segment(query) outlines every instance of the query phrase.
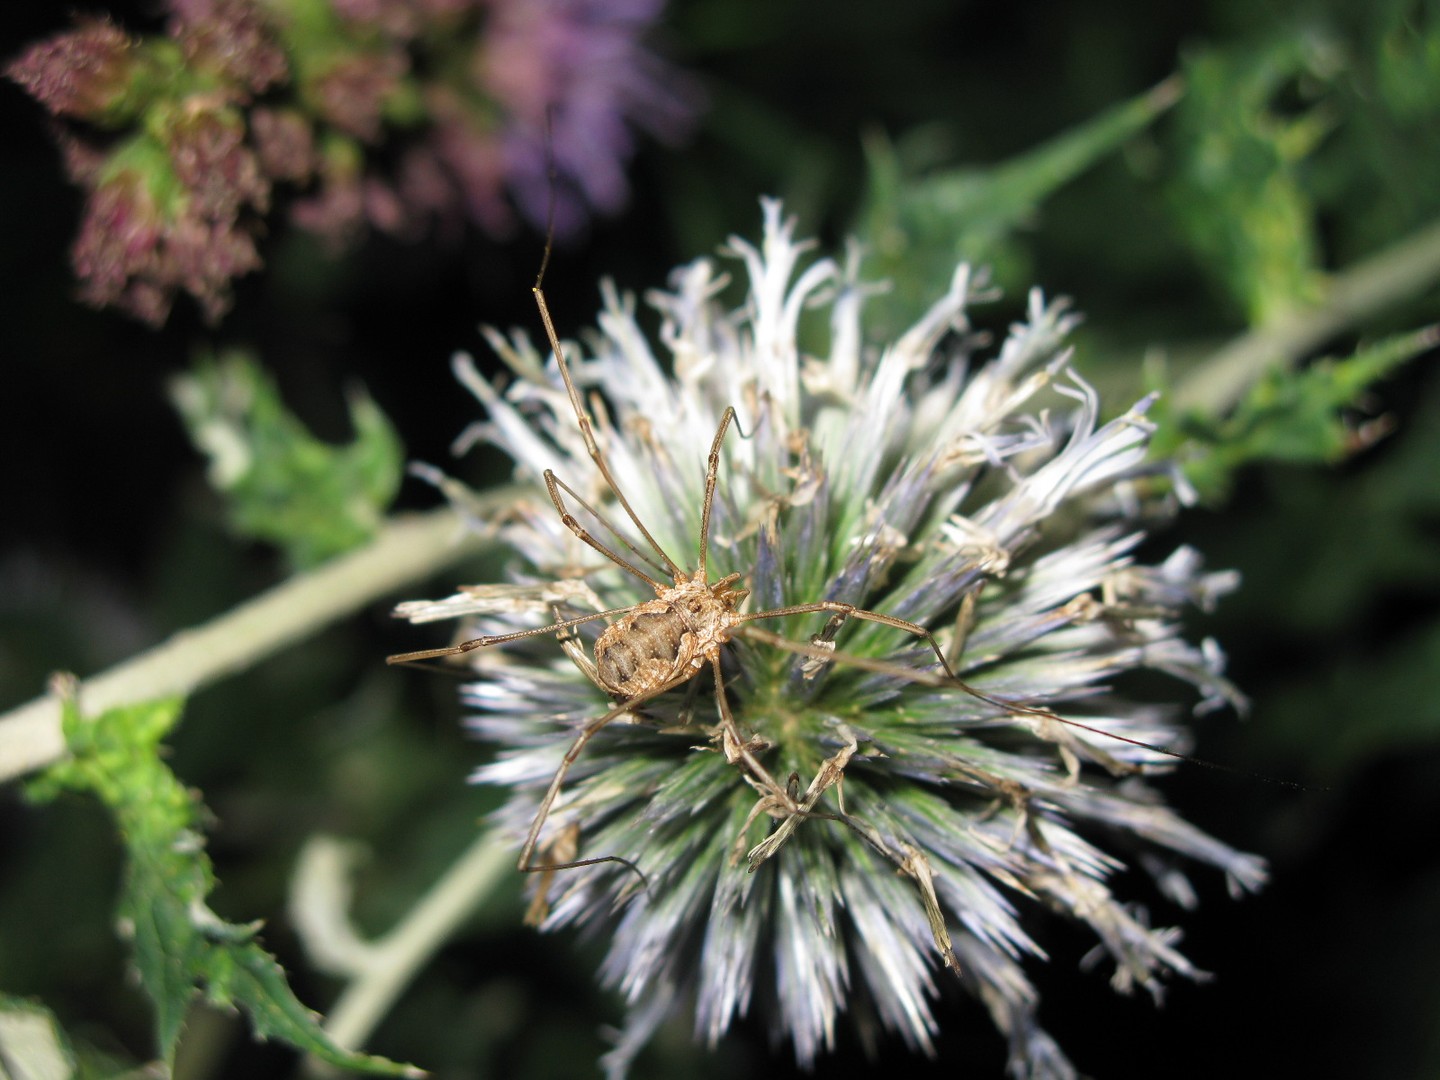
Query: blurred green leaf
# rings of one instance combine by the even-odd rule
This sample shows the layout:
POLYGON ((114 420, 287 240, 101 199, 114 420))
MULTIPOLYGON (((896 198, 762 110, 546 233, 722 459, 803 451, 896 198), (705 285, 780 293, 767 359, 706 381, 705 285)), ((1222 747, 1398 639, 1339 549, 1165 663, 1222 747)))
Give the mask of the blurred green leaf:
POLYGON ((1011 246, 1015 233, 1030 223, 1044 198, 1140 132, 1177 100, 1180 83, 1169 79, 1144 94, 1106 110, 1093 119, 1013 159, 989 168, 955 167, 913 178, 892 145, 879 135, 868 140, 869 194, 856 233, 866 249, 868 275, 893 283, 880 333, 885 336, 914 321, 960 262, 1003 264, 1014 259, 1011 246))
POLYGON ((240 925, 224 922, 205 903, 216 882, 198 822, 205 809, 162 762, 160 742, 180 716, 182 702, 170 699, 115 709, 89 721, 81 716, 72 696, 63 705, 64 730, 72 758, 54 766, 30 785, 33 796, 49 799, 65 789, 95 794, 114 815, 128 857, 116 917, 122 933, 130 939, 140 983, 154 1004, 157 1045, 164 1059, 172 1065, 186 1010, 197 992, 216 1006, 244 1008, 258 1037, 279 1039, 321 1059, 346 1068, 387 1075, 414 1075, 414 1068, 341 1049, 329 1040, 314 1014, 296 999, 278 962, 255 941, 259 923, 240 925))
POLYGON ((1219 289, 1230 297, 1254 325, 1261 325, 1294 307, 1319 300, 1321 282, 1315 231, 1315 208, 1301 172, 1332 126, 1331 110, 1306 101, 1331 77, 1340 60, 1336 51, 1318 37, 1294 33, 1293 29, 1274 43, 1195 53, 1183 67, 1188 91, 1176 113, 1175 140, 1177 175, 1168 192, 1172 211, 1183 235, 1219 289))
POLYGON ((211 484, 227 495, 230 525, 237 533, 281 545, 295 567, 305 569, 373 538, 400 483, 404 449, 388 420, 368 396, 356 392, 348 403, 356 438, 347 446, 333 446, 317 439, 286 409, 272 380, 252 359, 236 351, 211 359, 200 360, 193 374, 175 380, 170 393, 188 428, 193 442, 210 458, 211 484))
POLYGON ((1271 751, 1293 753, 1300 747, 1316 769, 1334 776, 1391 753, 1404 753, 1440 743, 1440 712, 1428 705, 1440 697, 1440 623, 1432 619, 1410 629, 1375 652, 1344 657, 1283 685, 1268 708, 1265 730, 1251 736, 1256 745, 1271 751), (1324 739, 1316 739, 1317 725, 1324 731, 1324 739))
POLYGON ((1329 465, 1371 444, 1389 430, 1382 419, 1356 425, 1347 421, 1341 410, 1360 406, 1362 396, 1371 385, 1440 340, 1435 327, 1393 336, 1342 359, 1324 358, 1297 372, 1275 367, 1253 384, 1231 414, 1221 419, 1200 409, 1180 410, 1169 404, 1172 395, 1163 394, 1150 415, 1159 427, 1151 448, 1156 458, 1181 461, 1186 478, 1206 502, 1223 498, 1237 469, 1262 461, 1329 465))
MULTIPOLYGON (((1246 633, 1263 621, 1263 646, 1273 649, 1278 638, 1301 641, 1307 655, 1324 648, 1386 650, 1382 636, 1403 629, 1382 611, 1397 601, 1422 608, 1440 588, 1440 559, 1436 558, 1435 522, 1440 519, 1440 485, 1435 484, 1435 462, 1440 459, 1440 388, 1411 380, 1404 393, 1423 395, 1404 406, 1402 427, 1389 440, 1342 472, 1293 466, 1268 469, 1256 478, 1264 493, 1231 516, 1246 565, 1246 587, 1226 604, 1246 633)), ((1310 671, 1329 671, 1332 665, 1322 662, 1310 671)))
POLYGON ((1435 22, 1435 4, 1423 5, 1390 3, 1387 18, 1377 19, 1380 32, 1377 37, 1374 61, 1374 70, 1383 103, 1398 121, 1433 119, 1440 104, 1440 23, 1435 22), (1428 18, 1420 17, 1422 6, 1429 6, 1428 18))
POLYGON ((1325 245, 1343 263, 1388 244, 1440 213, 1440 191, 1432 180, 1440 166, 1440 5, 1434 0, 1384 0, 1378 3, 1336 8, 1350 61, 1344 81, 1335 84, 1332 102, 1340 114, 1335 130, 1315 159, 1311 187, 1323 195, 1325 245))

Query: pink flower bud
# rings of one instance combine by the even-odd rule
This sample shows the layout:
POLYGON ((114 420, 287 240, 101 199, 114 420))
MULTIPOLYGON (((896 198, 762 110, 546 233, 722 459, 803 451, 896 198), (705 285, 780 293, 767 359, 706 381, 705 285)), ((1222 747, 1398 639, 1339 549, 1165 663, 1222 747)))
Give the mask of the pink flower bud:
POLYGON ((138 63, 136 43, 107 18, 87 18, 74 30, 62 33, 33 45, 6 67, 5 74, 23 87, 53 114, 100 123, 113 120, 138 63))

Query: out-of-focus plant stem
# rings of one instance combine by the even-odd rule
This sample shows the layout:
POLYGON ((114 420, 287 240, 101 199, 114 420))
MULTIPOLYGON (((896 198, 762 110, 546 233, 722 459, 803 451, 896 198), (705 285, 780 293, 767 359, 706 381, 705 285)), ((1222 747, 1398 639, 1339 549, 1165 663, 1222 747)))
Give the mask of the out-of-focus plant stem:
MULTIPOLYGON (((361 1046, 416 973, 507 874, 514 874, 514 847, 489 831, 480 834, 435 884, 386 935, 372 941, 361 940, 351 925, 349 915, 351 847, 328 837, 314 837, 302 853, 292 889, 291 911, 302 940, 316 966, 352 979, 330 1011, 324 1028, 337 1044, 350 1049, 361 1046)), ((338 1070, 312 1058, 306 1061, 307 1076, 338 1076, 338 1070)))
POLYGON ((1330 279, 1323 303, 1295 310, 1239 337, 1210 356, 1177 384, 1174 401, 1178 408, 1225 414, 1265 372, 1276 366, 1290 366, 1335 335, 1417 295, 1440 280, 1440 222, 1435 222, 1404 240, 1368 258, 1330 279))
MULTIPOLYGON (((79 700, 86 715, 97 715, 117 705, 191 693, 303 639, 332 622, 479 550, 485 542, 449 507, 427 513, 391 519, 371 543, 283 583, 205 624, 176 633, 168 640, 78 684, 79 700)), ((58 761, 66 752, 59 699, 47 694, 0 716, 0 783, 58 761)), ((516 489, 505 486, 476 497, 478 507, 499 508, 518 498, 516 489)))

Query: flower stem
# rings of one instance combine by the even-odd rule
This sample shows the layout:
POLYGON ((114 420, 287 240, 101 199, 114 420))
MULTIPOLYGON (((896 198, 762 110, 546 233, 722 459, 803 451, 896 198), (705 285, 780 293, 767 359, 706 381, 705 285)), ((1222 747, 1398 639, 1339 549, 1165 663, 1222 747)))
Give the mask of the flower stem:
POLYGON ((1330 279, 1323 304, 1297 309, 1237 338, 1213 354, 1178 385, 1175 394, 1176 405, 1220 414, 1234 406, 1257 379, 1273 366, 1294 364, 1329 338, 1375 314, 1423 292, 1440 278, 1440 220, 1330 279))
MULTIPOLYGON (((477 551, 485 542, 448 506, 428 513, 391 519, 368 545, 282 583, 201 626, 178 632, 168 640, 80 683, 77 691, 85 714, 95 716, 117 706, 172 695, 187 695, 304 638, 356 609, 477 551)), ((0 783, 60 760, 66 753, 59 700, 47 694, 0 716, 0 783)), ((480 506, 501 506, 520 497, 508 486, 476 497, 480 506)))
MULTIPOLYGON (((342 1048, 359 1048, 422 965, 475 909, 514 865, 514 848, 489 831, 480 835, 399 924, 378 940, 364 942, 348 928, 337 936, 334 924, 349 925, 348 900, 348 857, 333 841, 316 840, 303 853, 291 905, 303 940, 318 965, 353 977, 329 1014, 325 1024, 326 1033, 342 1048), (315 918, 305 918, 300 909, 308 906, 315 918)), ((306 1070, 311 1076, 331 1073, 322 1063, 308 1061, 306 1070)))

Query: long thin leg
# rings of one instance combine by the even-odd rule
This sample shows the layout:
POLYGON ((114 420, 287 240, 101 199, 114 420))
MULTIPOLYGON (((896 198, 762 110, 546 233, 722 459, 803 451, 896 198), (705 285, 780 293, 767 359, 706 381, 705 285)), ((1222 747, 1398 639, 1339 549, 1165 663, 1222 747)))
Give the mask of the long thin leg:
POLYGON ((524 638, 559 632, 594 620, 626 615, 637 605, 630 606, 598 612, 559 622, 546 626, 499 635, 490 635, 468 640, 452 646, 391 655, 386 658, 386 663, 392 665, 453 655, 459 655, 498 644, 524 638))
POLYGON ((679 685, 692 676, 688 673, 682 678, 674 679, 655 688, 636 695, 597 718, 586 723, 570 746, 555 773, 530 828, 517 865, 518 870, 527 873, 567 869, 607 862, 618 862, 628 867, 644 880, 644 875, 632 862, 619 856, 607 856, 556 864, 531 865, 530 861, 549 813, 561 789, 566 774, 593 736, 621 715, 679 685))
MULTIPOLYGON (((590 534, 567 509, 560 494, 561 483, 552 471, 548 469, 543 473, 548 492, 560 516, 563 525, 567 528, 580 540, 616 564, 652 586, 658 593, 665 587, 590 534)), ((678 575, 680 572, 677 567, 674 572, 678 575)))
POLYGON ((858 742, 851 732, 846 744, 839 752, 824 761, 801 799, 787 791, 787 817, 764 839, 750 850, 747 856, 749 872, 754 873, 762 863, 775 854, 794 832, 804 818, 815 817, 843 820, 848 817, 843 808, 843 796, 840 801, 842 818, 827 814, 816 814, 814 809, 819 800, 829 788, 842 783, 845 768, 858 748, 858 742))
MULTIPOLYGON (((582 644, 572 628, 566 628, 557 632, 556 639, 561 648, 581 672, 599 689, 608 694, 613 692, 600 680, 598 669, 585 651, 582 644)), ((551 608, 557 623, 564 621, 557 606, 551 608)))
POLYGON ((793 812, 797 806, 786 788, 777 782, 747 748, 732 714, 725 693, 720 657, 718 650, 710 654, 715 679, 717 704, 721 717, 721 729, 726 742, 725 751, 732 763, 737 760, 742 762, 760 784, 771 792, 780 805, 793 812))
POLYGON ((730 424, 736 421, 736 413, 733 406, 727 406, 723 414, 714 437, 708 458, 704 494, 702 505, 702 515, 697 574, 703 580, 707 579, 706 569, 712 509, 717 482, 720 450, 730 424))
MULTIPOLYGON (((602 525, 630 552, 636 557, 637 561, 664 575, 666 570, 657 564, 653 558, 645 553, 632 543, 597 509, 581 496, 569 485, 557 476, 553 476, 556 486, 582 507, 602 525)), ((654 583, 647 578, 647 582, 654 583)))
MULTIPOLYGON (((634 863, 620 856, 604 856, 554 864, 530 865, 529 861, 538 844, 541 831, 569 770, 593 736, 620 716, 680 685, 693 677, 687 674, 627 700, 584 726, 568 749, 549 786, 530 828, 517 865, 520 871, 529 873, 563 870, 609 862, 624 864, 645 882, 645 876, 634 863)), ((800 812, 797 804, 784 787, 780 785, 745 746, 726 698, 718 651, 711 656, 722 728, 728 746, 761 786, 769 790, 778 803, 792 813, 800 812)))
POLYGON ((974 626, 979 594, 984 585, 983 579, 976 588, 965 593, 961 600, 952 633, 950 652, 956 664, 963 655, 969 635, 974 626))
MULTIPOLYGON (((1287 787, 1305 790, 1303 785, 1220 764, 1160 745, 1132 738, 1061 716, 1051 711, 987 695, 955 676, 920 670, 883 660, 832 651, 809 644, 794 641, 756 627, 745 627, 736 632, 794 654, 834 663, 843 664, 921 685, 961 690, 972 697, 1008 712, 1052 721, 1077 729, 1199 766, 1287 787)), ((1143 771, 1143 766, 1127 766, 1126 771, 1143 771)))
POLYGON ((947 678, 952 682, 960 682, 935 637, 926 627, 895 617, 867 610, 840 601, 820 601, 734 616, 734 622, 744 622, 825 611, 834 613, 818 637, 829 642, 847 617, 873 622, 899 629, 921 638, 930 646, 947 678))
POLYGON ((542 284, 550 253, 550 242, 547 236, 546 248, 540 271, 532 290, 548 340, 555 355, 589 455, 627 515, 640 533, 660 557, 672 575, 677 575, 682 571, 661 547, 633 509, 614 477, 594 437, 592 424, 574 384, 545 299, 542 284))

